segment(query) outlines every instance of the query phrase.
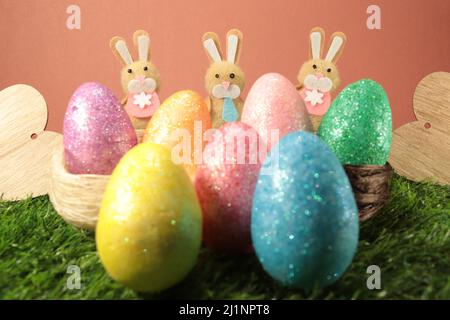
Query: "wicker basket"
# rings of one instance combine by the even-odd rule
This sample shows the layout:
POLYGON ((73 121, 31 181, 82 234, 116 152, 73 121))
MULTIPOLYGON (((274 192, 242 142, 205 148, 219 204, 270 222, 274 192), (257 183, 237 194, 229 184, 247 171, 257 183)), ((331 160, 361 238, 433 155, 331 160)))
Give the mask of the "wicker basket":
POLYGON ((52 158, 49 196, 54 208, 65 221, 73 225, 84 229, 93 230, 95 229, 102 198, 107 183, 109 179, 109 175, 82 174, 71 174, 65 169, 64 160, 64 151, 62 146, 55 150, 52 158))
POLYGON ((353 190, 359 211, 359 218, 361 222, 368 220, 375 215, 382 209, 389 199, 391 182, 393 174, 393 170, 390 164, 388 163, 383 166, 370 165, 364 166, 359 166, 345 165, 344 167, 353 189, 353 190))

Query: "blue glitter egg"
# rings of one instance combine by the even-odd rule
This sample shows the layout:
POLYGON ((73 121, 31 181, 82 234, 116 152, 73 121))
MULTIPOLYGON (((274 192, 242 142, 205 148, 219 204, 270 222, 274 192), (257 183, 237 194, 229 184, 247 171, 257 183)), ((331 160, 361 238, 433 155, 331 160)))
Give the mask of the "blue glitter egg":
POLYGON ((306 289, 326 286, 336 281, 345 271, 350 264, 356 251, 359 232, 358 212, 351 186, 342 166, 337 158, 320 138, 308 132, 294 132, 284 137, 271 151, 265 161, 257 183, 253 203, 251 228, 253 244, 258 258, 266 272, 279 281, 288 286, 306 289))

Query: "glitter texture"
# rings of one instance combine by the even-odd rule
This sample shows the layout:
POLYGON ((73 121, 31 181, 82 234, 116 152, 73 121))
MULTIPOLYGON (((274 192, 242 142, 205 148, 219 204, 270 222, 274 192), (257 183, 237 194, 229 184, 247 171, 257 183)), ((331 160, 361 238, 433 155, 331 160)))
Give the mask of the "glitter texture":
POLYGON ((356 165, 385 165, 389 157, 392 139, 392 118, 390 105, 385 92, 379 84, 371 80, 361 80, 346 87, 337 97, 324 117, 318 130, 318 136, 322 138, 329 146, 343 164, 356 165))
POLYGON ((170 151, 164 147, 153 143, 142 143, 131 150, 123 157, 112 174, 106 188, 101 207, 96 232, 96 244, 101 261, 109 275, 115 280, 140 292, 153 292, 166 289, 181 281, 195 265, 200 248, 202 223, 201 210, 192 184, 183 167, 172 162, 170 151))
POLYGON ((246 99, 242 116, 242 122, 246 123, 256 129, 268 147, 269 148, 285 135, 290 132, 302 130, 312 131, 312 126, 305 106, 301 97, 292 83, 282 75, 275 73, 270 73, 262 76, 256 81, 250 90, 246 99), (274 134, 273 130, 278 130, 275 132, 278 139, 271 139, 271 134, 274 134))
POLYGON ((297 132, 286 135, 271 151, 264 162, 263 167, 272 167, 271 175, 259 175, 253 203, 251 229, 254 248, 263 267, 271 276, 286 285, 307 289, 317 286, 326 286, 336 281, 345 271, 351 262, 357 248, 359 228, 358 211, 349 181, 340 162, 322 140, 313 134, 306 132, 297 132))
POLYGON ((266 149, 260 148, 260 139, 255 129, 243 123, 235 122, 226 124, 216 131, 211 142, 206 145, 203 158, 203 164, 198 166, 195 184, 204 217, 203 237, 207 246, 217 250, 229 253, 247 253, 251 251, 250 220, 253 195, 261 164, 258 152, 266 149))
POLYGON ((205 145, 203 137, 204 132, 211 128, 211 117, 203 97, 194 91, 184 90, 175 93, 165 100, 161 106, 156 111, 148 124, 143 141, 157 143, 165 146, 171 150, 176 146, 185 148, 180 148, 179 157, 182 161, 189 175, 193 180, 195 173, 196 153, 197 155, 205 145))
POLYGON ((109 175, 113 170, 123 155, 130 149, 137 144, 136 134, 127 114, 122 108, 111 90, 99 83, 85 83, 76 90, 69 102, 64 120, 64 154, 66 169, 73 174, 92 174, 109 175))

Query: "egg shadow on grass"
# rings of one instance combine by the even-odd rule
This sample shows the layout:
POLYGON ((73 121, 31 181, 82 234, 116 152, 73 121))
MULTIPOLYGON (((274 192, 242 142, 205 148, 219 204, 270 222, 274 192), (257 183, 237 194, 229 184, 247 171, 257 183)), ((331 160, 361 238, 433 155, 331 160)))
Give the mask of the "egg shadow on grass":
POLYGON ((260 265, 254 253, 239 256, 223 254, 214 252, 206 248, 202 248, 198 261, 194 268, 183 281, 171 288, 156 294, 139 293, 139 298, 144 299, 179 300, 223 299, 229 299, 238 298, 241 294, 245 296, 247 292, 250 296, 258 293, 262 290, 270 290, 277 286, 274 282, 264 271, 260 265))
POLYGON ((394 233, 414 225, 417 222, 415 208, 397 208, 397 199, 391 199, 386 204, 375 216, 364 222, 360 223, 360 228, 359 241, 366 241, 370 243, 376 241, 383 232, 394 233))
POLYGON ((227 300, 240 299, 259 299, 263 300, 280 299, 298 300, 307 299, 332 299, 337 297, 332 293, 337 290, 348 298, 352 297, 353 289, 348 282, 353 280, 354 276, 344 277, 333 284, 324 288, 316 287, 309 290, 305 290, 286 286, 271 278, 263 269, 254 253, 242 256, 236 256, 217 253, 202 247, 197 264, 183 281, 171 288, 159 293, 138 293, 139 298, 146 300, 192 300, 215 299, 227 300))

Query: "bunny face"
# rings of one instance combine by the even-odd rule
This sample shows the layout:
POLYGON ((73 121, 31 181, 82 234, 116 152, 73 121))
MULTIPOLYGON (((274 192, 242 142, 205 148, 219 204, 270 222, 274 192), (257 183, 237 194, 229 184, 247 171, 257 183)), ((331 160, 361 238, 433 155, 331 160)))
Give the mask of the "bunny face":
POLYGON ((113 52, 122 64, 123 66, 121 73, 121 82, 124 93, 128 95, 143 92, 151 92, 158 91, 160 83, 159 71, 154 64, 150 62, 150 39, 147 32, 142 30, 139 30, 134 33, 133 38, 134 43, 138 50, 138 60, 134 62, 124 39, 120 37, 115 37, 111 39, 110 46, 113 52))
POLYGON ((303 64, 301 68, 297 77, 298 81, 305 87, 309 89, 316 89, 322 92, 328 92, 333 91, 339 87, 341 82, 338 71, 335 65, 331 62, 318 59, 314 59, 308 61, 303 64))
POLYGON ((223 60, 223 56, 219 42, 218 37, 215 33, 211 32, 206 33, 203 37, 203 45, 207 54, 211 61, 211 65, 207 70, 205 77, 205 86, 208 93, 211 98, 220 99, 230 98, 235 99, 239 98, 245 85, 245 76, 242 70, 238 65, 242 44, 242 33, 236 29, 228 31, 227 38, 227 59, 223 60))
POLYGON ((206 73, 205 79, 206 89, 209 95, 217 99, 221 99, 229 97, 235 99, 239 97, 245 85, 245 77, 243 72, 239 66, 225 62, 219 62, 211 64, 206 73))
POLYGON ((338 88, 341 82, 336 63, 342 54, 346 39, 345 33, 337 32, 332 35, 332 40, 327 54, 325 58, 322 58, 323 55, 324 39, 325 34, 322 28, 314 28, 310 33, 310 60, 303 64, 298 74, 297 78, 302 88, 306 88, 312 90, 317 90, 323 93, 331 92, 338 88))
POLYGON ((150 92, 159 90, 160 82, 159 78, 160 78, 158 69, 150 62, 146 61, 136 61, 129 65, 124 66, 121 71, 121 82, 124 93, 129 93, 150 92))

